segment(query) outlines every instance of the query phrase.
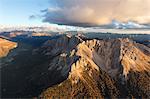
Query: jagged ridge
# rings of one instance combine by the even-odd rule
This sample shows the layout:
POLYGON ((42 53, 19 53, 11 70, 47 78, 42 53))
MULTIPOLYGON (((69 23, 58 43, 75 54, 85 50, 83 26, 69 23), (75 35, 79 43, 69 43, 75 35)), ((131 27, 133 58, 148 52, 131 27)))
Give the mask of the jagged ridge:
MULTIPOLYGON (((53 87, 51 87, 41 94, 40 97, 44 98, 53 97, 53 96, 58 97, 56 96, 63 97, 81 97, 85 96, 90 97, 97 97, 101 98, 106 97, 116 98, 117 97, 121 97, 125 96, 121 91, 118 86, 123 86, 121 85, 115 85, 119 82, 120 84, 125 84, 118 81, 121 77, 121 81, 126 81, 132 78, 127 78, 129 74, 130 76, 130 72, 149 72, 150 70, 150 62, 149 64, 150 56, 150 48, 149 48, 145 46, 134 42, 128 39, 123 39, 103 40, 99 40, 93 39, 95 40, 89 40, 81 42, 77 47, 77 50, 72 50, 75 54, 73 55, 81 57, 76 62, 72 63, 71 70, 68 79, 60 84, 53 87), (65 90, 71 90, 67 92, 65 90)), ((130 95, 127 91, 126 96, 127 97, 131 96, 130 95)), ((144 94, 145 98, 149 96, 144 94)), ((134 93, 133 95, 136 97, 134 93)))

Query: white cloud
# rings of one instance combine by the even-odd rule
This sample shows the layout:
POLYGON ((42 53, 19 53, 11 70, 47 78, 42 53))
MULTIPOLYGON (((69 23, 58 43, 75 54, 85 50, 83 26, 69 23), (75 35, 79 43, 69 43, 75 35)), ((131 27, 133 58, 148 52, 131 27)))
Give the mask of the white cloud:
POLYGON ((136 22, 140 24, 149 24, 150 22, 150 0, 54 0, 50 0, 50 2, 52 6, 46 10, 45 11, 45 17, 44 21, 47 22, 59 24, 76 25, 83 26, 87 26, 102 25, 109 24, 113 21, 111 20, 116 20, 121 22, 125 22, 132 21, 136 22))

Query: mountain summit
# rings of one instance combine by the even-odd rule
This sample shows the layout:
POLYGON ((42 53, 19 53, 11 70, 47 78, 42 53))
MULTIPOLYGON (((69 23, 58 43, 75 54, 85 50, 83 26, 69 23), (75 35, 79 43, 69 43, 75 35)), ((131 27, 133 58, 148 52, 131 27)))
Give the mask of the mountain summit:
MULTIPOLYGON (((117 38, 119 39, 99 40, 95 39, 89 40, 82 41, 84 40, 82 40, 74 45, 72 42, 71 45, 75 47, 73 47, 69 50, 65 50, 66 52, 61 54, 64 58, 64 64, 73 57, 78 57, 77 60, 72 60, 71 65, 71 69, 70 71, 67 79, 61 83, 53 86, 44 91, 39 97, 44 98, 49 98, 56 97, 65 98, 69 97, 73 98, 90 97, 107 98, 130 97, 150 97, 149 89, 150 87, 149 81, 150 81, 149 77, 150 67, 150 48, 141 44, 135 42, 127 38, 117 38)), ((61 44, 63 45, 57 47, 62 49, 58 52, 63 51, 63 49, 68 49, 68 48, 64 46, 67 44, 61 44)), ((68 38, 68 42, 69 41, 75 37, 70 37, 72 38, 68 38)), ((57 40, 56 42, 54 45, 59 45, 57 40)), ((57 61, 58 65, 60 61, 57 61)), ((55 49, 54 51, 59 51, 57 50, 55 49)))

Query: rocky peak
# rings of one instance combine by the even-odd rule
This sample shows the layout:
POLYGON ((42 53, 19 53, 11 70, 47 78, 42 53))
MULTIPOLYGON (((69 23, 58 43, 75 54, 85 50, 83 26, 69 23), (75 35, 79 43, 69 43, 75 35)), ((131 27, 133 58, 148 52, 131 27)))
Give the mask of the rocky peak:
MULTIPOLYGON (((128 39, 129 38, 122 39, 118 38, 120 39, 104 40, 96 40, 96 39, 84 41, 77 46, 77 50, 78 48, 76 55, 79 56, 89 62, 86 64, 89 64, 90 63, 92 67, 98 70, 98 68, 100 68, 109 74, 110 76, 115 77, 117 76, 115 75, 122 74, 126 76, 124 77, 126 77, 130 70, 137 71, 139 71, 150 70, 150 65, 149 60, 150 62, 150 57, 148 53, 150 53, 150 48, 147 47, 134 42, 133 41, 128 39), (148 52, 147 53, 147 54, 144 53, 148 52), (140 47, 143 46, 142 48, 140 47)), ((85 62, 81 62, 79 63, 85 64, 85 62)), ((77 69, 78 67, 78 63, 76 67, 77 69)), ((75 66, 71 67, 74 69, 75 66)))
POLYGON ((62 35, 56 39, 49 40, 44 43, 42 47, 44 48, 44 53, 47 55, 52 55, 50 56, 57 55, 63 53, 70 53, 71 50, 75 49, 77 45, 81 42, 82 42, 82 39, 79 38, 81 37, 75 36, 62 35))

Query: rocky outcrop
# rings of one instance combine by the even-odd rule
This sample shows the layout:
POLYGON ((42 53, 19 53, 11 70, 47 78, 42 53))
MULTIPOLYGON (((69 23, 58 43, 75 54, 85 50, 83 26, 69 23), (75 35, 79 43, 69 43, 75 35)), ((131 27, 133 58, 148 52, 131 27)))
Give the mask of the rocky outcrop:
MULTIPOLYGON (((134 97, 138 97, 136 89, 131 90, 131 88, 129 86, 134 84, 131 83, 133 79, 132 79, 130 75, 133 75, 129 72, 142 72, 149 73, 150 71, 150 48, 147 47, 141 44, 135 43, 134 41, 127 39, 122 39, 102 40, 98 40, 95 39, 91 40, 83 41, 77 45, 77 50, 67 50, 71 47, 66 47, 66 42, 61 42, 56 48, 61 45, 60 49, 62 50, 61 48, 65 49, 65 51, 74 53, 74 55, 79 57, 78 61, 73 61, 71 64, 71 70, 67 79, 63 82, 58 85, 49 88, 40 95, 41 98, 47 98, 58 97, 63 98, 67 97, 74 98, 88 97, 109 98, 115 98, 122 97, 120 98, 134 97), (126 87, 123 92, 120 88, 120 86, 122 87, 126 87), (134 92, 130 94, 130 91, 134 92), (128 80, 131 79, 131 81, 128 80)), ((143 87, 139 87, 139 90, 142 91, 140 95, 142 97, 149 97, 147 93, 150 91, 149 88, 145 91, 141 90, 144 88, 149 87, 149 83, 148 85, 143 85, 143 87)), ((52 48, 50 52, 56 54, 57 50, 52 48)), ((144 74, 148 77, 144 79, 146 80, 150 79, 149 78, 149 74, 144 74)), ((66 54, 61 55, 66 57, 66 54)), ((141 85, 136 85, 139 86, 141 85)))
POLYGON ((7 55, 11 49, 13 49, 17 47, 17 43, 13 42, 0 38, 0 58, 3 57, 7 56, 7 55))

